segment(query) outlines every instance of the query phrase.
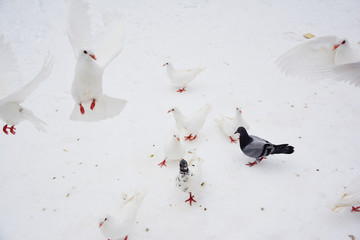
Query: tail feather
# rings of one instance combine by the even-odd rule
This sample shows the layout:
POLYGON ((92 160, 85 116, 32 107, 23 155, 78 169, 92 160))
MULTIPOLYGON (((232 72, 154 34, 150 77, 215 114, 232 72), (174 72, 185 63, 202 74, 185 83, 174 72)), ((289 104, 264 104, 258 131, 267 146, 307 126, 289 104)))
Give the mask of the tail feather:
POLYGON ((71 120, 78 121, 83 121, 92 122, 114 117, 120 114, 127 102, 126 100, 111 97, 104 95, 103 95, 100 100, 97 101, 94 109, 90 111, 90 108, 91 102, 84 103, 82 104, 85 110, 85 114, 82 115, 80 112, 79 104, 75 104, 73 111, 70 117, 71 120))
POLYGON ((294 147, 287 144, 282 144, 280 145, 274 145, 274 152, 273 150, 272 154, 292 154, 294 151, 294 147))
POLYGON ((23 109, 23 114, 26 119, 32 122, 32 123, 36 128, 38 130, 42 132, 46 132, 46 130, 44 126, 42 125, 46 125, 46 123, 40 119, 35 116, 31 111, 27 109, 23 109))

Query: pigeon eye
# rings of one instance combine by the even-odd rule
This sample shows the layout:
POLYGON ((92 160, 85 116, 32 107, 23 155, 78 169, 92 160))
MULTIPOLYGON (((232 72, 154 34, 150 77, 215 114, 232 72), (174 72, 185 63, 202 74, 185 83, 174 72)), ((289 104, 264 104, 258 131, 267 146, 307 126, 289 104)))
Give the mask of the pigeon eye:
POLYGON ((346 42, 346 40, 345 40, 340 44, 345 44, 346 42))
POLYGON ((84 54, 88 54, 88 53, 85 49, 84 52, 83 50, 84 54))
POLYGON ((107 221, 107 218, 105 218, 104 221, 107 221))

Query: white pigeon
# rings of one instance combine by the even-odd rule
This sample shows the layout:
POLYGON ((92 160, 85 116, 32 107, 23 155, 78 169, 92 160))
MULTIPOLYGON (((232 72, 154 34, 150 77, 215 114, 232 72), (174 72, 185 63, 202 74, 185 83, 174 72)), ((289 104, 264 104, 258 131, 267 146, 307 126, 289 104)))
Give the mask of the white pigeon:
POLYGON ((211 104, 209 103, 190 116, 184 116, 178 108, 173 108, 168 111, 168 113, 173 112, 176 123, 176 126, 180 132, 185 130, 189 135, 185 136, 185 140, 194 141, 197 137, 197 135, 200 130, 203 126, 205 122, 207 115, 209 112, 211 108, 211 104))
POLYGON ((336 212, 338 212, 343 209, 350 207, 351 207, 351 212, 360 212, 360 177, 358 177, 346 188, 346 192, 343 195, 336 203, 332 205, 332 210, 336 212))
POLYGON ((53 64, 53 60, 49 57, 45 62, 41 70, 35 78, 24 86, 18 90, 4 98, 0 100, 0 118, 5 121, 6 124, 3 128, 3 132, 7 134, 9 133, 8 131, 9 129, 11 134, 15 135, 15 126, 23 120, 27 120, 31 121, 34 126, 40 131, 45 131, 44 127, 45 123, 34 115, 30 110, 20 105, 40 84, 42 82, 50 75, 52 68, 53 64))
POLYGON ((108 12, 102 14, 101 27, 96 28, 99 34, 93 34, 89 13, 89 5, 81 1, 73 1, 69 8, 67 23, 67 32, 77 60, 74 79, 72 86, 72 95, 75 102, 74 109, 69 119, 81 121, 97 121, 115 116, 121 113, 126 104, 125 100, 110 97, 103 94, 102 82, 103 72, 106 66, 120 53, 123 48, 124 29, 123 24, 118 13, 112 13, 108 12))
POLYGON ((186 90, 185 89, 190 82, 201 72, 206 69, 205 68, 185 69, 174 69, 173 65, 170 63, 166 63, 162 66, 166 66, 167 72, 171 82, 176 88, 178 88, 177 92, 181 93, 186 90))
POLYGON ((162 162, 157 165, 161 166, 159 167, 166 166, 166 161, 171 160, 180 160, 184 157, 186 153, 186 149, 185 145, 179 136, 179 134, 172 134, 169 139, 166 143, 164 148, 164 152, 165 158, 162 162))
POLYGON ((339 38, 335 36, 326 36, 312 39, 289 50, 279 57, 276 62, 284 74, 298 77, 313 78, 328 78, 348 82, 356 86, 360 86, 360 49, 353 49, 347 39, 339 38))
POLYGON ((199 192, 202 182, 202 176, 201 165, 203 160, 200 158, 194 153, 192 158, 189 162, 189 163, 184 159, 181 160, 179 166, 179 173, 175 180, 176 185, 180 190, 184 192, 189 193, 189 198, 184 202, 189 202, 189 203, 192 207, 192 202, 197 202, 195 201, 193 193, 199 192))
POLYGON ((215 122, 218 124, 221 129, 225 134, 230 139, 231 143, 236 143, 239 138, 236 133, 234 134, 238 127, 242 126, 246 128, 247 129, 249 129, 249 125, 246 122, 243 117, 241 108, 237 107, 235 112, 235 116, 234 118, 230 117, 223 117, 220 119, 215 119, 215 122))
POLYGON ((4 37, 0 34, 0 52, 1 56, 0 61, 0 96, 2 97, 9 94, 13 92, 22 84, 20 75, 17 63, 15 56, 12 51, 10 43, 4 41, 4 37))
POLYGON ((104 220, 99 223, 99 228, 102 235, 110 240, 118 240, 127 239, 135 222, 138 211, 144 199, 147 194, 146 188, 141 190, 137 190, 134 195, 125 202, 119 210, 118 212, 113 215, 107 215, 104 220))

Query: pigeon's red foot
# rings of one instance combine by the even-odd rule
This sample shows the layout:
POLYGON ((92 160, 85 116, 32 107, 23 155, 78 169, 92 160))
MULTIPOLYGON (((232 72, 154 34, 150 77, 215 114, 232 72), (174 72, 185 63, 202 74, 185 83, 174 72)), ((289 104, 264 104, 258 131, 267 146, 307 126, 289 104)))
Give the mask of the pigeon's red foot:
POLYGON ((197 135, 196 135, 191 139, 189 140, 192 141, 196 139, 197 137, 197 135))
POLYGON ((190 205, 191 206, 192 206, 192 202, 196 202, 195 198, 194 200, 194 195, 193 195, 190 193, 189 192, 190 196, 189 199, 188 199, 184 202, 188 202, 189 200, 190 205))
POLYGON ((7 131, 9 128, 10 132, 11 133, 14 135, 17 133, 15 131, 16 129, 14 125, 12 127, 8 127, 8 125, 5 125, 3 128, 3 132, 8 135, 9 132, 7 131))
POLYGON ((262 158, 258 159, 259 163, 263 160, 267 158, 265 157, 260 157, 262 158))
POLYGON ((230 138, 231 143, 237 143, 237 140, 239 139, 233 139, 230 135, 229 139, 230 138))
POLYGON ((192 141, 193 137, 191 133, 190 135, 184 137, 186 141, 187 140, 192 141))
POLYGON ((177 92, 181 93, 185 91, 186 91, 185 88, 185 87, 181 89, 176 90, 178 91, 177 92))
POLYGON ((80 111, 82 115, 85 114, 85 110, 81 103, 79 104, 80 108, 80 111))
POLYGON ((126 236, 124 240, 127 240, 128 238, 128 236, 126 236))
POLYGON ((94 98, 91 104, 90 108, 92 111, 95 107, 96 101, 94 98))
POLYGON ((160 163, 159 162, 158 166, 163 167, 163 166, 167 167, 166 163, 166 159, 164 160, 160 163))
POLYGON ((251 167, 257 164, 257 161, 253 161, 255 162, 249 162, 246 164, 247 166, 251 167))
POLYGON ((360 212, 360 206, 356 207, 352 206, 352 208, 351 212, 360 212))

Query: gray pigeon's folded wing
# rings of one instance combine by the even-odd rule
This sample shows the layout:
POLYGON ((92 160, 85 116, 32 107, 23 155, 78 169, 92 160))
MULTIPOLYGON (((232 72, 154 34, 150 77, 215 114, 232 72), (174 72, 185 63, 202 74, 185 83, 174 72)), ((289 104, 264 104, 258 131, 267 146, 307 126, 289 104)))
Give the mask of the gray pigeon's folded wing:
POLYGON ((243 150, 244 154, 250 157, 256 158, 261 156, 264 150, 264 146, 265 144, 269 144, 269 142, 265 140, 255 136, 251 136, 251 137, 253 140, 251 143, 246 146, 243 150))

